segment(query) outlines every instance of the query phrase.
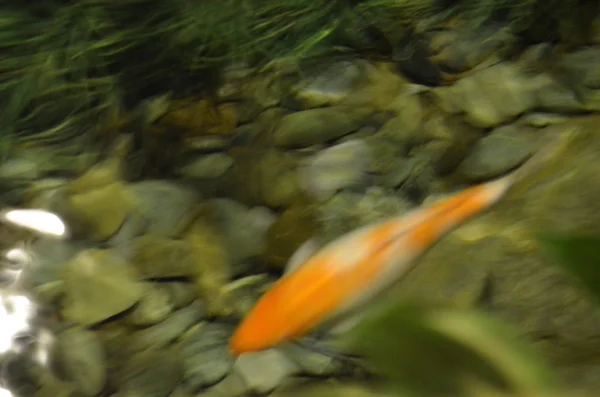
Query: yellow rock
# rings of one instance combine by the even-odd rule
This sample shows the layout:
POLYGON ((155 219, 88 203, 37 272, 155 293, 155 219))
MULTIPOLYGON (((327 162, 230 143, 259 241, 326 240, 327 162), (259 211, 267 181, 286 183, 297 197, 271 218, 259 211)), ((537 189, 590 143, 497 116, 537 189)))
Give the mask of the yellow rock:
POLYGON ((170 109, 160 122, 164 124, 182 128, 190 135, 202 135, 206 134, 227 135, 233 132, 237 125, 237 111, 235 105, 231 103, 225 103, 217 105, 208 100, 203 99, 198 101, 183 100, 171 102, 170 109))
POLYGON ((229 259, 222 240, 216 228, 209 222, 205 219, 200 218, 196 220, 185 234, 184 238, 192 247, 196 255, 198 267, 197 266, 196 285, 198 292, 204 299, 207 305, 209 312, 213 315, 224 315, 228 313, 228 309, 226 304, 225 287, 229 281, 230 277, 230 266, 229 259))
POLYGON ((114 158, 97 164, 92 167, 86 172, 78 178, 70 182, 67 187, 67 192, 70 194, 77 194, 87 192, 94 189, 100 188, 121 180, 122 175, 121 170, 121 165, 118 159, 114 158))
POLYGON ((135 201, 133 197, 125 184, 120 182, 115 182, 111 184, 88 192, 71 195, 68 199, 68 204, 70 215, 85 225, 86 232, 93 241, 103 241, 114 235, 118 231, 125 219, 128 213, 133 209, 135 201))

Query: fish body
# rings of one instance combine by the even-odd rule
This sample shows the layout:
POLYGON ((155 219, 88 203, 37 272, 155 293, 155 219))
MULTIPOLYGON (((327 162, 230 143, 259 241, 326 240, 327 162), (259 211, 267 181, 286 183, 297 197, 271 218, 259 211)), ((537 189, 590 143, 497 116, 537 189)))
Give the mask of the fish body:
POLYGON ((230 350, 234 355, 263 350, 287 341, 293 340, 305 335, 326 320, 339 317, 366 303, 395 282, 409 271, 416 258, 445 234, 461 223, 498 201, 512 184, 513 174, 494 181, 468 188, 442 201, 427 207, 413 210, 404 215, 381 221, 356 230, 328 244, 300 264, 292 263, 291 269, 267 291, 237 329, 230 341, 230 350))

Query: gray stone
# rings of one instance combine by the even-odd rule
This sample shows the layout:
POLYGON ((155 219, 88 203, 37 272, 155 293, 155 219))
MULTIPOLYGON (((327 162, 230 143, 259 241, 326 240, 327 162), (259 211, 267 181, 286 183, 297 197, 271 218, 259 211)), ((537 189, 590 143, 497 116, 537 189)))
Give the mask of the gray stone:
POLYGON ((225 149, 228 145, 228 140, 223 137, 217 136, 204 136, 200 137, 193 137, 186 141, 186 148, 187 150, 199 153, 209 153, 225 149))
POLYGON ((188 305, 191 304, 196 297, 197 293, 193 285, 193 284, 187 282, 171 281, 163 281, 159 283, 158 282, 157 287, 165 291, 169 295, 169 299, 177 310, 188 305))
POLYGON ((227 342, 231 332, 229 329, 214 323, 204 323, 194 328, 182 339, 181 346, 182 355, 184 359, 185 382, 194 390, 215 384, 226 376, 233 365, 233 358, 229 353, 227 346, 227 342))
POLYGON ((561 57, 559 64, 557 65, 563 76, 571 85, 582 86, 590 88, 600 89, 600 68, 597 66, 600 65, 600 48, 594 47, 588 47, 582 49, 576 50, 561 57))
POLYGON ((38 164, 32 160, 21 158, 13 158, 6 161, 0 165, 0 180, 6 181, 23 180, 33 180, 39 178, 41 175, 40 168, 38 164))
POLYGON ((68 379, 74 382, 79 390, 87 396, 95 396, 99 394, 104 387, 106 380, 106 359, 103 347, 101 343, 93 332, 77 328, 72 328, 59 334, 58 339, 58 347, 60 354, 59 359, 61 367, 68 379))
POLYGON ((134 207, 135 201, 128 188, 124 183, 118 182, 113 183, 84 192, 70 195, 68 199, 69 205, 70 215, 82 222, 87 229, 85 232, 88 237, 95 241, 102 241, 106 240, 115 234, 121 227, 128 214, 134 207))
POLYGON ((186 178, 197 179, 206 179, 217 178, 223 175, 233 164, 234 160, 230 157, 223 153, 215 153, 211 154, 202 155, 196 158, 179 170, 179 174, 186 178))
POLYGON ((311 157, 304 165, 300 166, 298 172, 299 184, 313 197, 320 200, 328 199, 338 191, 351 187, 364 186, 367 180, 367 172, 370 168, 371 158, 370 147, 362 140, 353 140, 336 145, 326 149, 311 157))
POLYGON ((320 377, 331 376, 340 370, 341 365, 336 359, 329 355, 319 353, 318 351, 313 351, 296 344, 288 344, 279 348, 286 356, 300 368, 300 374, 320 377))
POLYGON ((357 228, 378 220, 392 216, 399 216, 410 208, 410 204, 398 197, 389 195, 381 189, 377 188, 369 188, 365 194, 361 194, 348 192, 341 192, 328 201, 324 203, 317 208, 317 216, 322 229, 323 236, 326 241, 334 239, 357 228))
POLYGON ((143 294, 137 305, 133 308, 131 312, 127 314, 126 321, 131 324, 139 326, 146 326, 154 324, 164 320, 173 311, 174 306, 167 291, 159 288, 157 283, 145 282, 143 285, 143 294))
POLYGON ((159 348, 164 346, 178 338, 188 329, 206 316, 206 310, 203 304, 199 302, 194 302, 193 304, 182 309, 175 311, 163 321, 157 324, 144 329, 135 333, 132 337, 131 348, 138 351, 150 348, 159 348))
POLYGON ((175 389, 182 379, 183 374, 181 361, 178 356, 171 351, 154 349, 138 353, 130 358, 120 373, 118 389, 120 397, 168 397, 175 389))
POLYGON ((510 63, 501 63, 477 72, 460 80, 453 87, 444 87, 432 90, 436 96, 442 108, 451 113, 456 113, 462 111, 466 113, 465 120, 476 127, 489 128, 507 122, 535 106, 537 83, 519 69, 518 65, 510 63))
POLYGON ((224 237, 225 242, 228 247, 227 252, 231 259, 231 264, 237 264, 246 259, 258 256, 263 253, 266 247, 266 232, 271 223, 274 221, 274 215, 269 212, 267 208, 262 208, 266 213, 261 213, 257 210, 252 211, 244 205, 229 199, 215 199, 210 202, 211 213, 224 237))
POLYGON ((475 67, 487 58, 499 55, 515 43, 516 37, 507 29, 498 29, 493 25, 488 27, 486 26, 480 29, 446 30, 435 33, 432 37, 430 41, 431 50, 436 54, 430 58, 435 62, 452 70, 461 72, 466 71, 475 67))
POLYGON ((132 240, 129 248, 129 257, 132 263, 137 269, 142 277, 148 279, 165 278, 188 277, 197 275, 199 266, 195 252, 192 245, 186 241, 170 239, 149 235, 145 235, 132 240))
POLYGON ((109 250, 89 249, 80 253, 68 262, 61 270, 64 283, 65 298, 64 303, 64 315, 70 320, 83 325, 93 325, 125 311, 139 301, 143 294, 143 288, 141 283, 137 281, 137 275, 129 263, 117 256, 109 250))
POLYGON ((323 108, 311 109, 290 114, 283 117, 278 127, 274 133, 274 138, 276 145, 288 148, 295 148, 304 147, 325 142, 339 138, 342 136, 359 129, 370 112, 360 108, 333 107, 329 108, 323 108))
POLYGON ((200 197, 190 190, 165 181, 155 180, 150 180, 132 184, 131 189, 136 195, 140 203, 139 209, 142 215, 148 222, 148 233, 164 237, 174 237, 181 233, 192 219, 194 212, 194 207, 200 197))
POLYGON ((419 138, 420 130, 423 120, 423 107, 419 95, 416 95, 407 90, 397 96, 389 106, 394 111, 395 116, 383 124, 383 125, 376 135, 386 138, 389 144, 398 145, 406 149, 419 138))
POLYGON ((516 127, 510 126, 499 128, 478 142, 470 153, 459 166, 458 172, 467 179, 474 182, 485 180, 499 176, 513 169, 518 166, 531 156, 536 146, 529 140, 516 127))
POLYGON ((231 371, 241 378, 246 386, 247 391, 251 393, 266 394, 272 391, 281 384, 289 377, 299 372, 299 367, 278 350, 272 349, 265 351, 241 355, 236 361, 231 371))
POLYGON ((523 116, 518 122, 532 127, 541 128, 546 127, 550 125, 557 124, 567 121, 568 117, 563 115, 551 113, 531 113, 523 116))
POLYGON ((295 98, 307 108, 336 105, 346 98, 364 76, 361 66, 355 62, 345 61, 341 61, 331 65, 313 77, 300 82, 295 88, 295 98))
POLYGON ((60 278, 59 271, 67 262, 71 260, 81 247, 79 247, 72 242, 63 240, 57 240, 53 238, 43 237, 33 242, 30 247, 31 253, 34 259, 34 271, 30 271, 24 276, 35 286, 55 281, 60 278))

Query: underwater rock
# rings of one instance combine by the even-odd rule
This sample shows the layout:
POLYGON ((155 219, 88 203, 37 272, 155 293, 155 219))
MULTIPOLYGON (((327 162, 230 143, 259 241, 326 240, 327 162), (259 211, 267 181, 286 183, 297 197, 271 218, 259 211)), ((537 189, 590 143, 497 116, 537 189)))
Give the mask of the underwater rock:
POLYGON ((549 113, 538 112, 536 113, 530 113, 525 115, 518 120, 518 123, 521 124, 532 127, 541 128, 546 127, 550 125, 557 124, 567 121, 568 117, 564 115, 549 113))
POLYGON ((144 291, 139 301, 127 315, 125 321, 129 324, 140 326, 147 326, 152 325, 164 320, 173 310, 174 306, 167 291, 158 287, 158 283, 144 282, 143 287, 144 291))
POLYGON ((197 390, 201 388, 215 384, 226 376, 229 372, 234 362, 233 358, 229 353, 227 345, 232 330, 217 323, 202 323, 192 329, 182 338, 181 345, 181 354, 183 358, 184 368, 184 380, 193 390, 197 390))
POLYGON ((377 183, 387 188, 395 189, 402 185, 410 176, 414 167, 414 161, 411 159, 399 157, 393 162, 391 166, 391 170, 386 174, 376 178, 377 183))
POLYGON ((119 396, 130 397, 136 397, 140 396, 149 397, 168 397, 182 380, 183 374, 183 369, 181 360, 178 355, 171 351, 157 349, 153 349, 137 353, 131 357, 124 366, 120 374, 118 388, 119 396))
POLYGON ((581 86, 596 89, 600 89, 600 70, 598 66, 600 63, 600 48, 596 47, 587 47, 566 54, 562 56, 557 67, 563 77, 570 86, 581 86))
POLYGON ((375 126, 368 125, 361 128, 357 131, 344 136, 339 139, 334 141, 337 145, 351 140, 363 140, 363 139, 374 135, 378 130, 375 126))
POLYGON ((37 286, 55 281, 59 279, 59 271, 81 248, 69 241, 59 240, 49 237, 37 239, 31 243, 30 252, 34 260, 32 264, 34 270, 30 271, 25 274, 26 279, 30 281, 33 286, 37 286))
POLYGON ((137 281, 138 276, 129 263, 117 256, 111 250, 89 249, 78 254, 65 265, 61 270, 64 286, 65 295, 64 300, 64 316, 73 322, 84 325, 93 325, 125 311, 139 301, 143 294, 143 288, 141 283, 137 281))
POLYGON ((66 382, 61 380, 54 376, 45 376, 41 386, 35 393, 35 397, 80 397, 81 393, 72 382, 66 382))
POLYGON ((205 307, 200 301, 196 301, 191 304, 174 312, 161 322, 136 332, 132 335, 128 347, 133 351, 138 351, 151 348, 160 348, 165 346, 182 336, 189 328, 207 316, 207 312, 205 307))
POLYGON ((278 107, 264 110, 246 124, 239 126, 234 133, 231 139, 231 147, 251 147, 255 145, 259 142, 270 141, 272 136, 272 132, 276 129, 281 119, 290 112, 284 108, 278 107))
POLYGON ((0 166, 0 181, 4 184, 16 181, 31 181, 39 178, 41 175, 40 167, 35 161, 23 158, 12 158, 3 162, 0 166))
POLYGON ((69 380, 73 381, 84 395, 92 397, 98 395, 104 387, 106 380, 106 359, 104 349, 100 341, 93 332, 77 328, 72 328, 62 332, 58 336, 58 342, 59 360, 61 368, 69 380))
POLYGON ((282 213, 267 231, 267 241, 268 243, 264 258, 269 265, 275 268, 282 269, 285 265, 290 257, 302 243, 314 237, 318 228, 314 212, 314 207, 310 205, 301 203, 295 203, 282 213))
POLYGON ((133 239, 144 234, 148 227, 149 222, 137 208, 133 208, 127 215, 118 231, 106 242, 108 247, 114 248, 120 251, 127 251, 133 239))
POLYGON ((229 139, 221 136, 200 136, 188 139, 185 143, 185 150, 192 152, 199 153, 210 153, 220 151, 226 149, 229 143, 229 139))
POLYGON ((242 204, 229 199, 216 199, 209 202, 212 215, 223 237, 224 242, 228 247, 227 252, 230 258, 232 264, 237 264, 246 259, 259 256, 264 253, 266 246, 266 233, 268 228, 275 221, 275 216, 266 208, 257 207, 252 210, 242 204))
POLYGON ((120 182, 117 182, 86 192, 71 195, 69 198, 70 215, 78 219, 89 229, 84 232, 94 241, 102 241, 106 240, 115 234, 119 230, 128 214, 134 207, 135 203, 134 198, 126 185, 120 182))
POLYGON ((187 227, 194 217, 194 208, 199 198, 197 194, 190 190, 169 182, 160 180, 149 180, 136 183, 130 186, 140 203, 139 209, 142 215, 148 222, 148 226, 147 233, 169 238, 177 236, 187 227))
POLYGON ((517 167, 533 154, 535 146, 531 139, 527 139, 525 132, 514 126, 507 126, 498 128, 477 143, 471 152, 460 165, 457 172, 471 182, 479 182, 499 176, 517 167))
POLYGON ((313 197, 320 200, 328 199, 338 191, 352 187, 365 185, 368 171, 370 167, 371 157, 369 146, 361 140, 352 140, 332 146, 311 157, 305 164, 300 166, 298 172, 299 184, 313 197))
POLYGON ((196 292, 193 284, 187 282, 173 281, 162 281, 158 283, 157 282, 156 287, 164 291, 168 294, 169 300, 173 305, 175 309, 179 309, 191 304, 196 297, 196 292))
POLYGON ((216 226, 206 220, 198 218, 191 226, 184 236, 184 241, 190 245, 194 253, 196 267, 195 282, 198 293, 204 298, 209 312, 214 315, 225 315, 230 309, 226 306, 223 288, 231 278, 231 264, 221 236, 216 226))
POLYGON ((169 104, 169 108, 164 116, 160 119, 159 123, 163 125, 182 129, 186 131, 186 135, 192 136, 196 136, 208 134, 213 135, 227 135, 231 134, 237 125, 237 114, 235 106, 230 103, 226 103, 216 104, 207 99, 197 100, 179 100, 173 101, 169 104))
POLYGON ((434 33, 430 41, 431 50, 434 54, 430 59, 435 63, 456 72, 464 72, 476 67, 479 64, 490 58, 501 58, 515 43, 517 38, 506 28, 498 30, 498 26, 487 26, 482 29, 476 30, 471 29, 467 30, 447 30, 434 33))
POLYGON ((194 179, 206 179, 217 178, 223 175, 233 164, 234 160, 230 157, 223 153, 214 153, 200 156, 190 162, 179 170, 179 174, 184 177, 194 179))
POLYGON ((337 360, 330 355, 323 354, 317 351, 310 350, 297 344, 288 344, 278 349, 282 352, 299 368, 298 373, 304 375, 320 377, 332 376, 339 372, 341 365, 337 360))
POLYGON ((330 241, 342 235, 358 228, 372 222, 393 216, 398 216, 405 212, 411 206, 400 197, 393 195, 389 195, 380 188, 373 187, 367 190, 366 194, 362 194, 347 192, 341 192, 328 201, 318 206, 316 215, 324 241, 330 241))
POLYGON ((197 262, 198 258, 191 244, 185 241, 164 238, 150 235, 145 235, 132 240, 129 248, 130 252, 129 256, 133 266, 135 266, 141 276, 147 279, 173 278, 186 277, 194 277, 198 272, 197 268, 201 265, 197 262))
POLYGON ((448 113, 466 112, 465 120, 476 127, 485 128, 493 127, 506 122, 534 107, 536 103, 535 85, 530 79, 517 65, 510 63, 501 63, 477 72, 458 81, 454 86, 437 88, 432 90, 438 100, 438 104, 448 113))
POLYGON ((223 193, 230 197, 248 205, 265 205, 272 208, 287 207, 298 198, 298 186, 296 174, 296 162, 292 156, 280 150, 263 148, 243 147, 231 151, 236 161, 231 173, 224 177, 223 193))
POLYGON ((68 194, 76 194, 89 192, 122 181, 122 172, 120 162, 116 159, 110 159, 96 164, 79 177, 69 182, 68 187, 68 194))
POLYGON ((242 84, 243 98, 251 100, 263 109, 272 108, 281 105, 285 100, 289 98, 292 87, 298 80, 298 68, 297 61, 292 58, 279 58, 271 61, 263 68, 254 72, 250 78, 243 79, 242 84))
POLYGON ((400 146, 406 151, 420 135, 420 128, 423 118, 423 108, 419 96, 408 92, 398 95, 389 106, 396 116, 386 122, 375 135, 383 137, 391 144, 400 146))
POLYGON ((274 277, 269 277, 265 274, 258 274, 237 279, 227 284, 225 288, 230 303, 233 308, 233 312, 241 317, 246 315, 253 307, 274 281, 274 277))
POLYGON ((340 137, 360 128, 366 117, 370 115, 371 111, 364 108, 351 108, 339 106, 335 107, 311 109, 289 114, 283 117, 278 127, 274 132, 274 140, 276 145, 285 148, 298 148, 326 142, 340 137))
POLYGON ((551 76, 544 74, 538 78, 539 85, 535 92, 536 100, 536 109, 541 111, 561 113, 567 113, 576 114, 585 111, 585 106, 573 91, 555 79, 551 76))
POLYGON ((371 160, 369 170, 369 172, 376 174, 383 175, 390 173, 395 169, 397 159, 405 156, 406 152, 406 148, 400 145, 391 143, 387 137, 379 134, 375 134, 364 139, 365 142, 369 147, 371 153, 371 160))
POLYGON ((371 386, 357 382, 337 381, 331 381, 329 382, 311 382, 298 385, 292 384, 286 387, 277 390, 269 396, 271 397, 394 397, 398 394, 389 390, 371 386))
POLYGON ((428 163, 438 175, 443 176, 452 173, 464 159, 472 151, 474 146, 484 135, 484 131, 468 124, 463 121, 462 117, 449 115, 437 114, 433 114, 424 121, 423 128, 423 140, 426 141, 421 147, 411 153, 412 157, 419 155, 427 156, 429 158, 428 163))
POLYGON ((300 82, 295 88, 295 98, 302 104, 304 108, 312 108, 337 105, 350 94, 357 84, 361 82, 361 77, 364 77, 361 65, 350 61, 343 61, 332 64, 313 77, 300 82))
POLYGON ((276 349, 272 349, 249 354, 245 354, 237 358, 232 369, 232 376, 236 376, 243 381, 246 389, 246 393, 259 394, 266 394, 272 391, 281 384, 284 380, 300 371, 299 367, 284 354, 280 351, 276 349))

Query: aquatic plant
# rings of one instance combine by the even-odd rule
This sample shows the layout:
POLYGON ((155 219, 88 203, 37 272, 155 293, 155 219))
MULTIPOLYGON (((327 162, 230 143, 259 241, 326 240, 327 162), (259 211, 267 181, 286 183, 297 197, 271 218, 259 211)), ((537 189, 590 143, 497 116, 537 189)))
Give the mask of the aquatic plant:
MULTIPOLYGON (((170 92, 182 97, 203 90, 214 91, 219 82, 219 68, 237 61, 256 66, 283 57, 301 58, 324 52, 337 51, 341 46, 350 51, 367 49, 388 52, 409 36, 416 26, 458 15, 472 28, 494 21, 511 24, 519 33, 535 26, 550 26, 542 32, 551 31, 555 25, 576 27, 580 32, 587 24, 573 23, 571 16, 594 16, 599 3, 585 0, 466 0, 455 2, 436 0, 262 0, 207 0, 201 1, 165 0, 57 0, 29 2, 2 2, 0 10, 0 152, 6 154, 9 148, 23 144, 51 144, 77 140, 87 144, 111 140, 117 129, 123 108, 133 106, 145 98, 170 92), (385 44, 373 45, 378 40, 385 44)), ((568 34, 563 36, 572 38, 578 35, 568 34)))
MULTIPOLYGON (((353 352, 363 355, 376 373, 382 376, 385 386, 398 396, 454 395, 459 396, 559 396, 568 395, 544 361, 513 329, 493 315, 471 310, 461 310, 423 302, 387 302, 373 309, 343 340, 343 344, 353 352)), ((587 289, 600 306, 600 240, 597 236, 553 233, 542 233, 536 237, 543 251, 549 254, 549 262, 556 265, 587 289)))

